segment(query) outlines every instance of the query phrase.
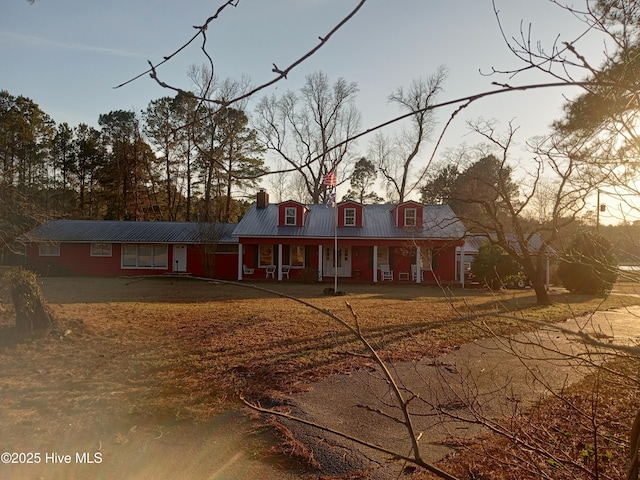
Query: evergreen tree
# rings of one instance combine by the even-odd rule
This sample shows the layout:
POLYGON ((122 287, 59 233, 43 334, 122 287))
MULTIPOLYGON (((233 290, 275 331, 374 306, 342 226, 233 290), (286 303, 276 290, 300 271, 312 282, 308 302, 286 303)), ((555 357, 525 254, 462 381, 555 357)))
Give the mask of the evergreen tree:
POLYGON ((571 241, 558 269, 558 274, 564 286, 572 293, 608 295, 612 289, 617 278, 618 268, 612 243, 601 234, 593 232, 581 232, 571 241))

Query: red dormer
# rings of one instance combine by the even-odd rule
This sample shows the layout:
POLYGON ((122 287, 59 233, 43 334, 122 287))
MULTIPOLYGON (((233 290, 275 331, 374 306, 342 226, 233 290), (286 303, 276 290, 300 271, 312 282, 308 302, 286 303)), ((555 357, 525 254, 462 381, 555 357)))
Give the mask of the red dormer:
POLYGON ((401 227, 406 227, 410 228, 423 226, 423 205, 414 201, 408 201, 394 207, 392 211, 395 221, 396 226, 401 227))
POLYGON ((357 202, 351 201, 346 201, 338 204, 338 227, 363 227, 363 205, 357 202))
POLYGON ((278 206, 278 226, 295 226, 299 227, 304 225, 308 211, 308 207, 298 202, 291 200, 280 203, 278 206))

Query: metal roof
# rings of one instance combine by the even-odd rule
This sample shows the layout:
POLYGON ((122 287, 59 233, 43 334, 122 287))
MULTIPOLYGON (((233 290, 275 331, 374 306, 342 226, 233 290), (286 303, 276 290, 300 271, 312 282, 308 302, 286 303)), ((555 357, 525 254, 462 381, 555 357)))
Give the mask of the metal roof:
MULTIPOLYGON (((363 227, 338 227, 338 237, 345 238, 400 239, 422 238, 427 239, 461 239, 465 234, 465 227, 448 205, 435 205, 423 206, 423 226, 411 228, 397 227, 392 211, 396 205, 382 204, 363 205, 363 227)), ((304 226, 278 226, 278 205, 270 204, 265 208, 258 208, 254 204, 237 226, 232 235, 238 237, 289 237, 312 238, 332 238, 334 234, 334 209, 318 204, 307 205, 308 211, 304 226)))
MULTIPOLYGON (((541 237, 535 232, 528 240, 528 250, 530 254, 554 255, 556 252, 554 248, 548 245, 543 248, 543 243, 541 237)), ((486 235, 470 235, 465 238, 464 250, 466 254, 477 254, 482 244, 490 238, 486 235)), ((521 249, 518 243, 517 238, 514 234, 506 234, 506 240, 515 251, 519 254, 521 253, 521 249)), ((495 233, 494 235, 490 235, 490 237, 495 239, 495 233)))
POLYGON ((65 242, 84 243, 88 242, 99 243, 167 243, 200 244, 210 242, 215 243, 238 243, 238 239, 231 235, 237 224, 215 223, 181 222, 141 222, 119 221, 75 220, 50 220, 21 236, 17 240, 24 243, 33 242, 65 242))

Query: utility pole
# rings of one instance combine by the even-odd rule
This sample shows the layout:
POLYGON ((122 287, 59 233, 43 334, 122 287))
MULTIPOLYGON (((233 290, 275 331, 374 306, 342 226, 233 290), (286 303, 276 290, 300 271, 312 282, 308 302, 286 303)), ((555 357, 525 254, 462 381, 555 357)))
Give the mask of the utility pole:
POLYGON ((600 231, 599 230, 600 220, 600 212, 602 212, 606 211, 606 205, 600 203, 600 191, 601 190, 597 189, 597 197, 596 226, 596 232, 600 231))
POLYGON ((600 191, 601 190, 597 189, 597 201, 596 220, 596 232, 600 231, 599 230, 600 216, 600 191))

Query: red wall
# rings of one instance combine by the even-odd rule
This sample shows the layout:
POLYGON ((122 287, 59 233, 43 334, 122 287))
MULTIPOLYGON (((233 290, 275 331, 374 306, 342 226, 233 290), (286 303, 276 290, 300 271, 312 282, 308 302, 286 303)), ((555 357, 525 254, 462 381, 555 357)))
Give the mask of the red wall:
MULTIPOLYGON (((170 268, 154 269, 121 269, 121 244, 112 244, 112 257, 90 257, 90 244, 84 243, 75 244, 68 243, 60 245, 60 256, 40 256, 37 243, 27 245, 28 266, 45 275, 129 276, 162 274, 170 272, 170 268)), ((248 279, 264 279, 266 275, 265 268, 257 268, 257 249, 259 244, 274 243, 274 263, 277 263, 277 242, 283 242, 283 263, 288 264, 288 244, 306 244, 305 268, 292 268, 290 272, 290 279, 302 279, 306 267, 317 271, 319 262, 318 255, 318 244, 333 245, 333 240, 329 239, 311 244, 309 239, 242 239, 253 243, 243 245, 243 263, 256 270, 253 275, 243 275, 248 279)), ((187 249, 187 272, 195 276, 199 276, 233 280, 237 278, 238 261, 236 253, 215 253, 212 272, 209 276, 203 266, 202 256, 204 249, 196 245, 189 245, 187 249)), ((355 279, 359 270, 359 280, 369 282, 373 281, 373 248, 370 240, 362 239, 341 240, 341 245, 351 245, 352 277, 355 279)), ((435 272, 425 272, 425 282, 433 282, 436 276, 440 281, 455 281, 455 245, 441 245, 437 256, 435 272)), ((397 281, 399 272, 411 272, 412 257, 407 253, 407 246, 399 244, 398 240, 376 241, 379 246, 392 246, 390 262, 397 281)), ((173 265, 173 244, 168 245, 168 265, 173 265)))
MULTIPOLYGON (((263 239, 257 238, 247 239, 243 238, 243 263, 256 270, 253 275, 242 275, 248 279, 261 279, 266 277, 265 268, 259 268, 257 256, 258 245, 274 244, 274 263, 277 264, 277 243, 283 243, 283 264, 287 264, 289 259, 286 255, 287 245, 300 244, 306 245, 306 266, 318 270, 318 245, 333 246, 333 239, 326 239, 309 244, 310 239, 292 239, 277 238, 263 239)), ((340 239, 340 245, 351 245, 352 273, 352 278, 356 278, 356 270, 359 270, 359 280, 373 282, 373 250, 372 241, 368 239, 340 239)), ((436 277, 440 281, 454 281, 456 260, 455 247, 459 243, 431 242, 430 247, 437 250, 436 269, 432 272, 425 271, 424 282, 434 282, 436 277)), ((410 274, 413 258, 407 253, 410 245, 400 244, 398 240, 376 240, 378 246, 391 246, 391 266, 394 271, 394 279, 398 281, 398 273, 402 271, 410 274)), ((290 279, 302 278, 303 269, 297 268, 291 268, 290 279)))
MULTIPOLYGON (((38 244, 27 244, 27 255, 29 267, 44 275, 118 276, 123 275, 127 276, 164 274, 171 271, 171 268, 121 268, 121 244, 112 243, 112 257, 91 257, 90 252, 90 243, 61 243, 60 248, 60 256, 40 256, 38 244)), ((231 253, 216 253, 212 278, 233 279, 237 278, 237 254, 231 253)), ((189 244, 187 248, 187 272, 195 276, 205 276, 202 260, 202 247, 189 244)), ((168 244, 168 266, 173 265, 173 244, 168 244)))

